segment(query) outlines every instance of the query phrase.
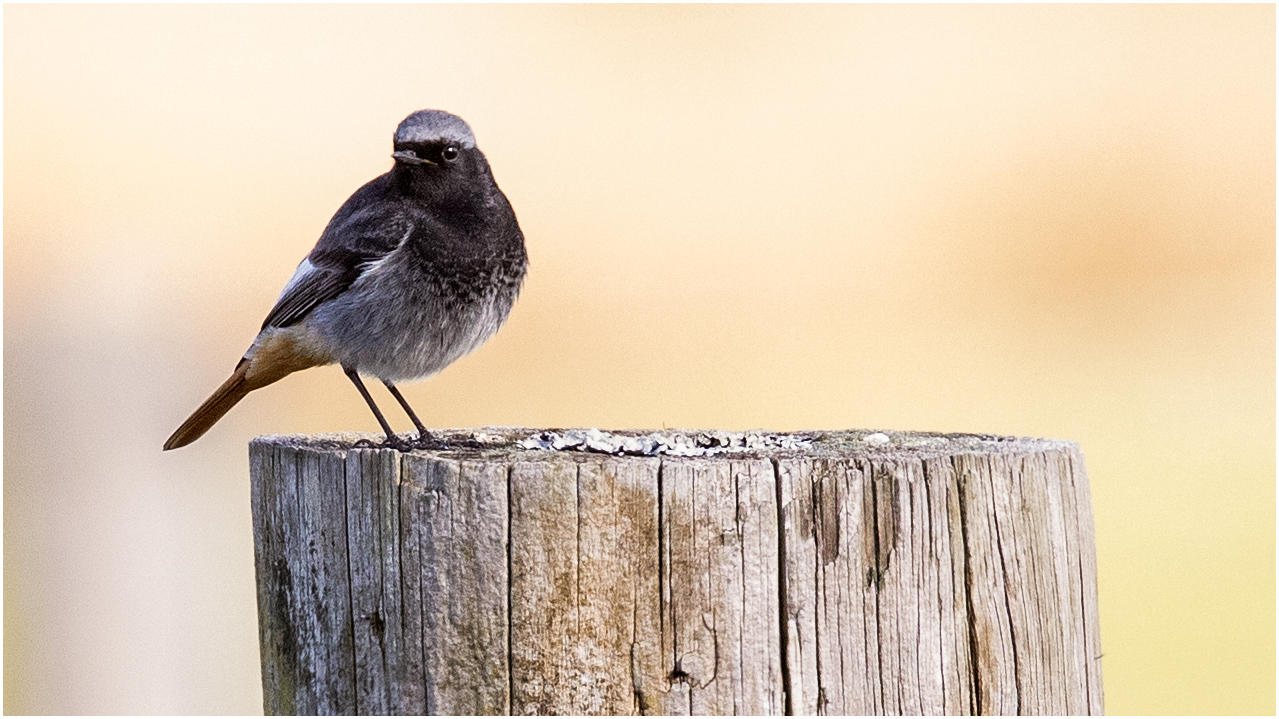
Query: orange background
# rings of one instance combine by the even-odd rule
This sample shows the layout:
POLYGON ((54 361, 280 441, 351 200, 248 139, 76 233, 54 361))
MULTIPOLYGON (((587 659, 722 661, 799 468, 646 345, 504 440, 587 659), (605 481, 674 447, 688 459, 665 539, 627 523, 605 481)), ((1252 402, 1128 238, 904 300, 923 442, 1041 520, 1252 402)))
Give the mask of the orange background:
POLYGON ((1267 5, 645 7, 261 6, 8 6, 4 8, 4 701, 7 713, 245 713, 261 711, 246 446, 254 435, 377 427, 337 368, 307 371, 251 396, 195 446, 161 454, 163 439, 230 371, 293 269, 348 194, 389 167, 390 135, 402 116, 422 107, 445 108, 469 120, 528 236, 532 274, 506 328, 481 351, 405 392, 429 424, 705 428, 882 428, 984 432, 1077 439, 1087 455, 1096 511, 1107 710, 1113 713, 1273 713, 1275 709, 1275 7, 1267 5))

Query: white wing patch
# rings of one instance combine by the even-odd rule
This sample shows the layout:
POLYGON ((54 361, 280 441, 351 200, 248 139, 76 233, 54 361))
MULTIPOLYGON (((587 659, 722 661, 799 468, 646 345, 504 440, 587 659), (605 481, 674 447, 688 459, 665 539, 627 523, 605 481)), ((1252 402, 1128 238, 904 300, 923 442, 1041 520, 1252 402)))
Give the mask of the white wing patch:
POLYGON ((316 268, 308 259, 304 258, 297 268, 294 274, 285 286, 277 299, 277 304, 304 279, 316 272, 316 268))

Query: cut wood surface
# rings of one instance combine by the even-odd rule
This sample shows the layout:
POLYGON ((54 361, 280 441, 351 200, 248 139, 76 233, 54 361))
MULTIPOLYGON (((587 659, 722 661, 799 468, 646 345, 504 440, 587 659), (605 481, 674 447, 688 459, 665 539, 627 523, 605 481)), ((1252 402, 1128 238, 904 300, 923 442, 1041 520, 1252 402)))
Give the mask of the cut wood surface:
POLYGON ((791 433, 542 431, 504 428, 441 432, 435 447, 411 452, 351 447, 362 435, 258 438, 250 447, 264 703, 267 714, 1101 714, 1102 698, 1093 523, 1087 477, 1079 449, 1071 442, 986 436, 852 431, 791 433))

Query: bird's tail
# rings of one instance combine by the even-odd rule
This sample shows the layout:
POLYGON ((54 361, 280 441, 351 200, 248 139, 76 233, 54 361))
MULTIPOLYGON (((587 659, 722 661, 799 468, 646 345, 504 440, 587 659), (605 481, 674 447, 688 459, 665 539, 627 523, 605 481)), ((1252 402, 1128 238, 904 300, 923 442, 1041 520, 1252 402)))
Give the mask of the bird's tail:
POLYGON ((262 385, 250 384, 247 380, 249 361, 241 361, 231 376, 207 399, 194 412, 173 434, 164 444, 164 450, 170 450, 188 445, 203 435, 235 405, 251 391, 262 385))
POLYGON ((204 434, 236 404, 250 392, 268 385, 296 371, 333 362, 331 358, 308 343, 304 327, 297 325, 288 329, 272 328, 264 329, 229 378, 184 422, 164 444, 165 451, 191 444, 204 434))

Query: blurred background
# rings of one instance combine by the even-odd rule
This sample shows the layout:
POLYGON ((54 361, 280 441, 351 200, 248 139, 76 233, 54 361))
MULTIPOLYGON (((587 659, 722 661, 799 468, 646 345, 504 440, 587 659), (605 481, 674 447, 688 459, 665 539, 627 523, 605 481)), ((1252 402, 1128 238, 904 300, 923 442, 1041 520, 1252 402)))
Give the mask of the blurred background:
POLYGON ((444 108, 469 120, 526 232, 532 272, 507 326, 485 348, 405 393, 429 424, 764 429, 881 428, 1032 435, 1078 440, 1088 460, 1097 525, 1106 709, 1115 714, 1273 714, 1275 706, 1275 10, 1272 5, 1008 6, 10 6, 4 7, 4 710, 8 713, 259 713, 261 709, 246 443, 257 434, 377 429, 369 411, 337 368, 312 369, 252 395, 195 446, 162 454, 161 442, 232 369, 296 265, 350 192, 390 167, 391 131, 411 110, 444 108))

